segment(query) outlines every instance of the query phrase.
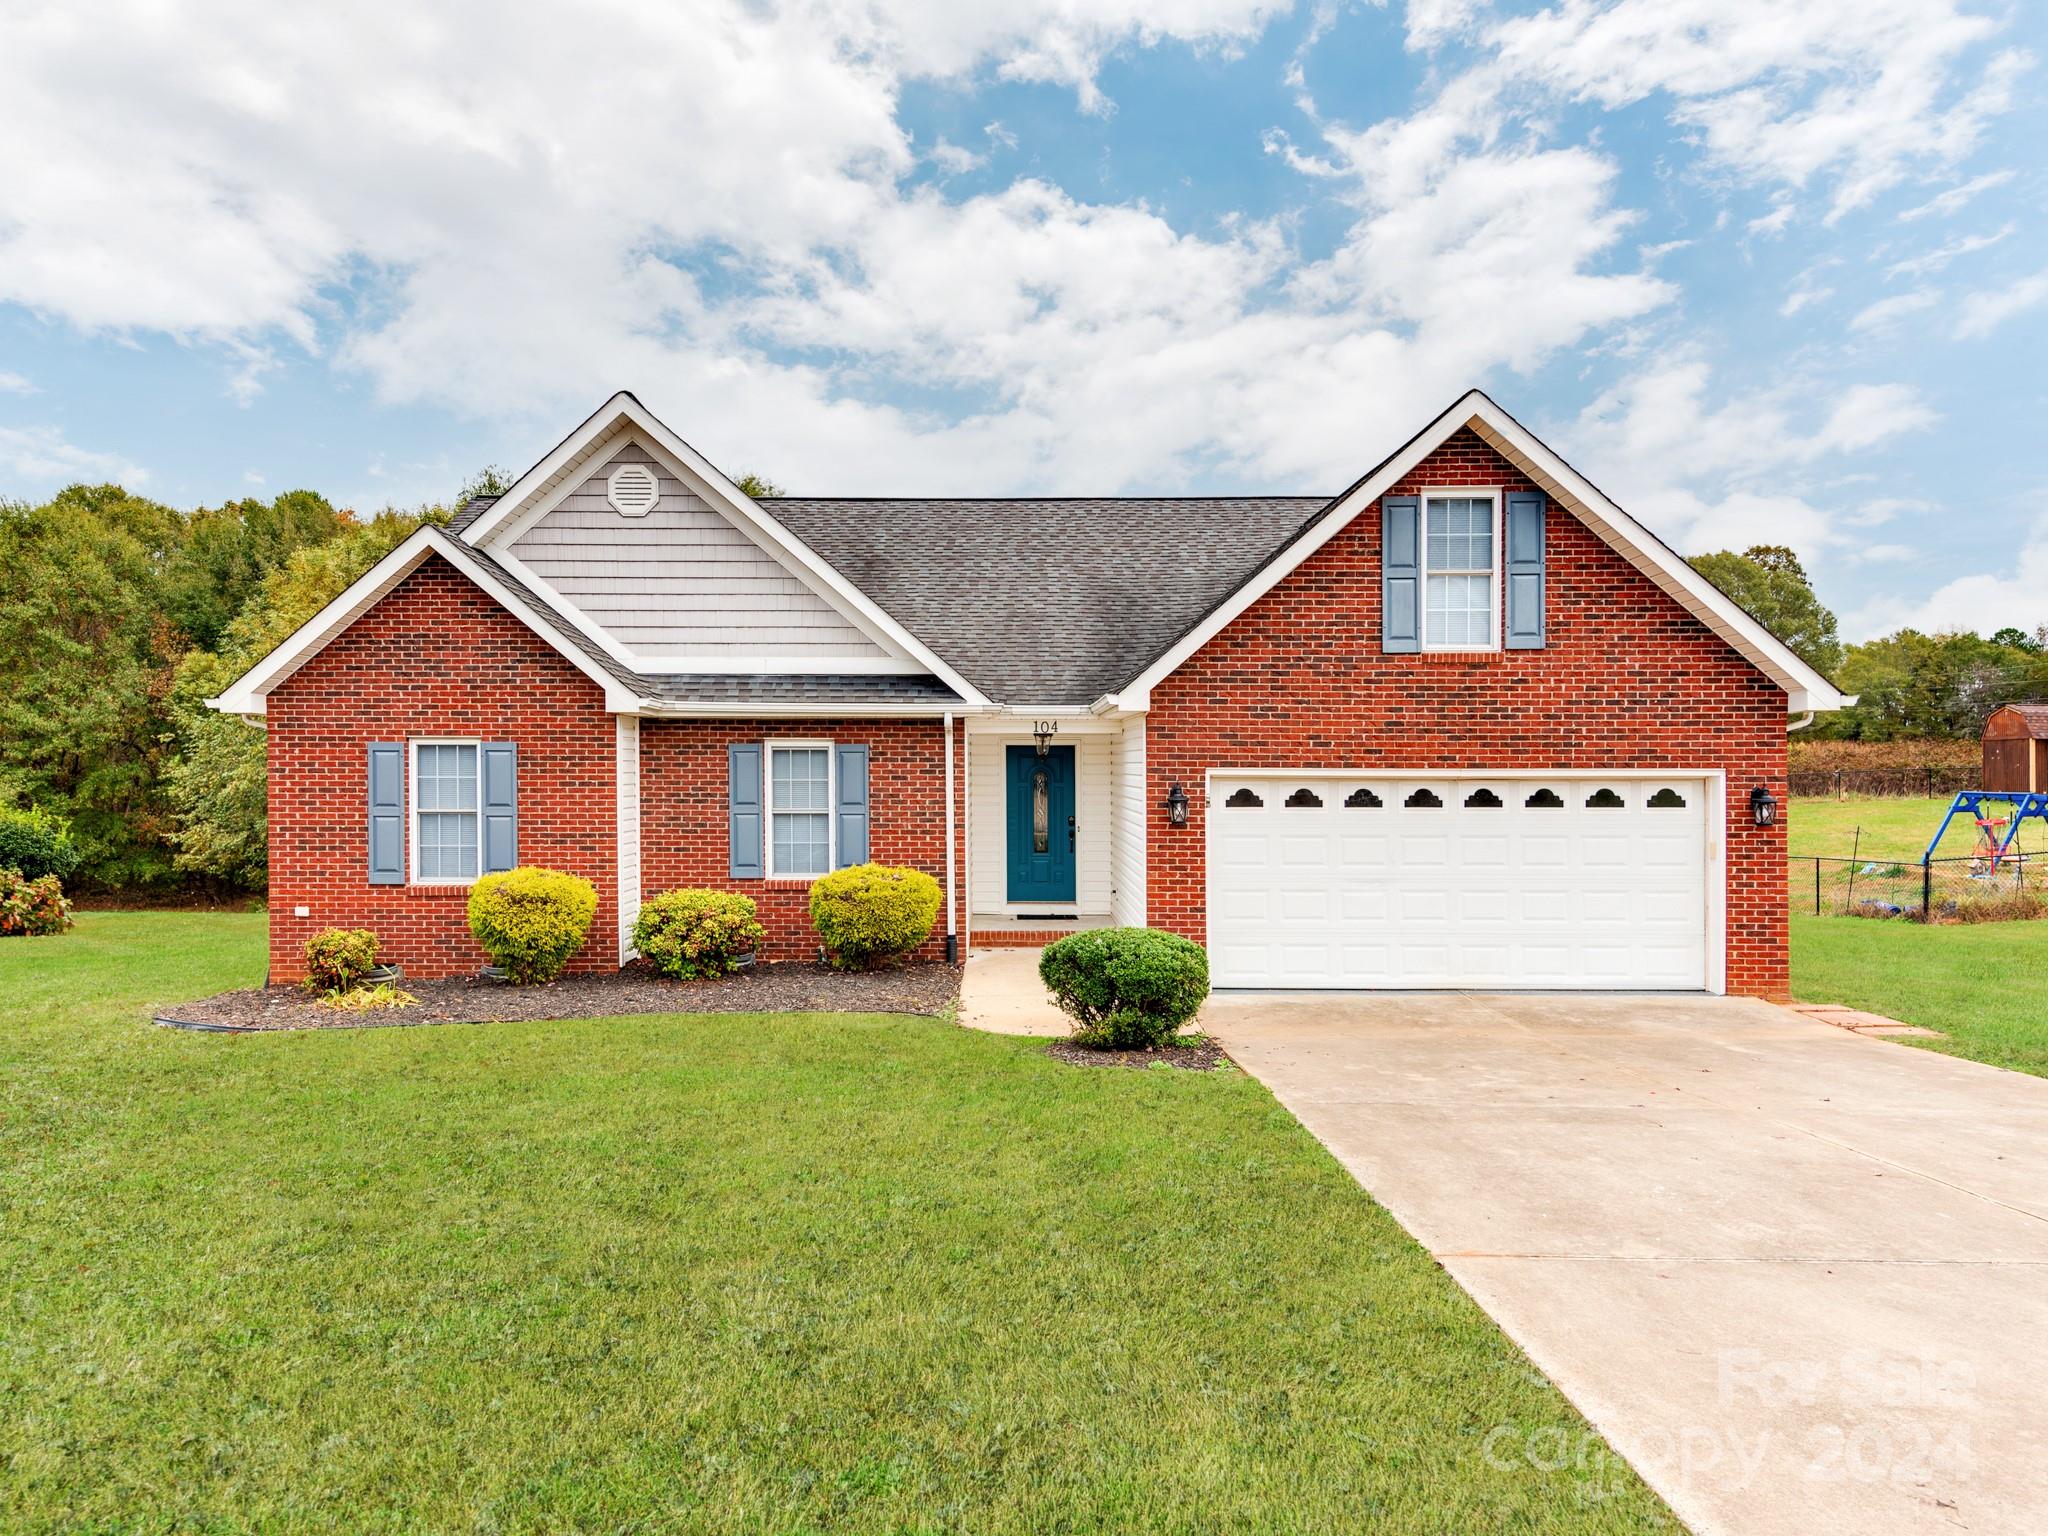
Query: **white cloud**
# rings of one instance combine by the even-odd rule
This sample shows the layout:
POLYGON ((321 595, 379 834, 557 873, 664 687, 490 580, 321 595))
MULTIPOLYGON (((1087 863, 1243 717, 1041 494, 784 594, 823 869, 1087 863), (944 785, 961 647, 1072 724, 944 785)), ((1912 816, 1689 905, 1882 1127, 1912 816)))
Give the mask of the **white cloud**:
POLYGON ((1896 593, 1881 593, 1840 618, 1844 638, 1858 641, 1909 627, 1928 633, 1963 631, 1987 634, 2009 625, 2029 631, 2048 621, 2048 519, 2035 523, 2012 560, 2001 562, 1998 571, 1968 575, 1945 583, 1923 598, 1896 593))
MULTIPOLYGON (((1718 176, 1756 180, 1786 209, 1801 185, 1838 210, 1905 176, 1934 175, 1972 147, 2017 63, 1988 64, 1992 24, 1927 0, 1625 0, 1604 9, 1576 0, 1519 20, 1455 0, 1409 12, 1417 47, 1457 40, 1476 63, 1432 79, 1414 112, 1362 127, 1320 121, 1268 147, 1353 210, 1335 250, 1305 257, 1284 218, 1183 227, 1145 204, 1099 205, 1027 176, 957 201, 918 181, 919 148, 898 118, 911 82, 1045 81, 1106 112, 1097 74, 1120 49, 1242 47, 1287 6, 1277 0, 679 0, 621 0, 594 29, 529 2, 460 3, 377 29, 348 14, 223 0, 107 15, 92 5, 44 9, 10 28, 0 79, 16 130, 0 166, 0 297, 91 332, 164 334, 219 349, 229 396, 247 402, 280 366, 310 358, 365 380, 375 397, 550 428, 628 384, 722 462, 766 464, 795 487, 927 489, 1156 485, 1199 474, 1303 485, 1342 483, 1384 425, 1406 426, 1481 377, 1536 368, 1570 350, 1629 349, 1679 294, 1635 241, 1612 153, 1558 138, 1560 103, 1663 104, 1718 176)), ((930 160, 955 175, 983 153, 941 140, 930 160)), ((990 121, 987 152, 1017 147, 1014 133, 990 121)), ((1311 41, 1337 11, 1318 0, 1311 41)))
POLYGON ((1861 564, 1900 564, 1922 559, 1922 551, 1912 546, 1899 543, 1878 543, 1862 547, 1853 557, 1861 564))
POLYGON ((940 138, 931 150, 929 158, 946 175, 957 175, 979 168, 987 163, 987 156, 967 149, 940 138))
POLYGON ((1939 295, 1933 290, 1920 289, 1872 302, 1849 320, 1849 329, 1856 332, 1882 332, 1895 326, 1908 316, 1927 310, 1939 302, 1939 295))
POLYGON ((23 395, 30 395, 38 392, 36 387, 28 377, 18 372, 0 370, 0 394, 23 395))
POLYGON ((1778 312, 1781 316, 1789 318, 1814 305, 1832 297, 1835 291, 1833 287, 1816 282, 1808 275, 1802 274, 1780 304, 1778 312))
POLYGON ((1920 277, 1940 271, 1957 258, 1997 244, 2015 231, 2016 225, 2009 223, 1997 231, 1989 234, 1961 237, 1916 257, 1905 259, 1890 265, 1885 272, 1887 279, 1902 276, 1920 277))
POLYGON ((1770 213, 1750 220, 1745 227, 1747 232, 1753 235, 1774 236, 1782 233, 1789 225, 1796 212, 1796 203, 1787 199, 1777 202, 1770 213))
POLYGON ((1946 216, 1958 210, 1983 192, 2013 181, 2016 172, 2008 169, 1979 175, 1938 195, 1927 202, 1901 212, 1898 217, 1902 221, 1913 221, 1925 218, 1946 216))
POLYGON ((47 424, 21 427, 0 427, 0 469, 8 478, 7 494, 54 490, 74 482, 119 482, 133 488, 147 481, 147 471, 117 454, 85 449, 71 443, 59 428, 47 424))
POLYGON ((1662 359, 1597 397, 1564 436, 1620 504, 1684 552, 1739 548, 1758 542, 1788 544, 1809 556, 1852 546, 1852 530, 1883 520, 1890 511, 1864 499, 1850 499, 1824 482, 1830 466, 1933 424, 1936 416, 1912 390, 1896 384, 1858 385, 1828 397, 1804 380, 1791 380, 1771 390, 1728 393, 1717 401, 1710 367, 1695 355, 1662 359))
POLYGON ((1674 122, 1696 131, 1710 161, 1742 177, 1797 189, 1823 177, 1833 182, 1829 219, 1861 206, 1922 168, 1952 166, 1979 144, 1986 122, 2009 107, 2016 77, 2033 63, 2025 52, 2010 49, 1967 71, 1961 61, 1996 35, 1997 22, 1962 10, 1953 0, 1817 0, 1791 7, 1774 0, 1562 0, 1537 14, 1501 21, 1488 36, 1509 76, 1612 109, 1669 94, 1674 122))
POLYGON ((1955 333, 1959 338, 1971 338, 1989 335, 2015 316, 2048 302, 2048 268, 2002 287, 1969 294, 1962 301, 1955 333))

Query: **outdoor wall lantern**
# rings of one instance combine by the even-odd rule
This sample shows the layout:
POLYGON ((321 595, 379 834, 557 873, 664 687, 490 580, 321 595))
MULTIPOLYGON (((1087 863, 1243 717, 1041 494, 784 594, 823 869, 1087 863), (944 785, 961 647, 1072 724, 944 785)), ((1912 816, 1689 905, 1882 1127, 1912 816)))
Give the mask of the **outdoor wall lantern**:
POLYGON ((1750 810, 1754 824, 1759 827, 1769 827, 1775 823, 1778 803, 1766 787, 1760 784, 1753 787, 1749 798, 1750 810))
POLYGON ((1170 788, 1164 804, 1169 824, 1175 826, 1186 826, 1190 803, 1189 797, 1180 783, 1176 780, 1170 788))
POLYGON ((1036 745, 1036 755, 1042 759, 1048 756, 1051 743, 1058 731, 1058 721, 1040 720, 1034 722, 1033 734, 1036 745))

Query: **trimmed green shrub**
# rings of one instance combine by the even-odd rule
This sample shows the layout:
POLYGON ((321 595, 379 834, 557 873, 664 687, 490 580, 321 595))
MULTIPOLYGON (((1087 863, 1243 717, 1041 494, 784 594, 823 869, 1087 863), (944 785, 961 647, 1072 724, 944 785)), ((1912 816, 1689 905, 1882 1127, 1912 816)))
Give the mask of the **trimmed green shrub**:
POLYGON ((82 858, 71 838, 69 820, 34 805, 26 808, 0 807, 0 869, 12 869, 31 882, 50 875, 61 881, 72 876, 82 858))
POLYGON ((0 936, 48 936, 62 933, 72 926, 72 905, 63 895, 60 882, 55 875, 45 875, 30 880, 11 868, 0 868, 0 936))
POLYGON ((1102 1049, 1149 1049, 1165 1043, 1195 1016, 1210 990, 1207 957, 1204 948, 1178 935, 1145 927, 1080 931, 1046 946, 1040 961, 1039 974, 1061 1008, 1077 1021, 1073 1039, 1079 1044, 1102 1049))
POLYGON ((766 932, 757 918, 757 903, 746 895, 712 890, 680 889, 659 894, 644 903, 633 929, 633 946, 662 976, 683 980, 726 975, 736 970, 741 959, 755 951, 766 932))
POLYGON ((467 914, 472 933, 491 959, 516 984, 553 982, 584 942, 598 903, 595 888, 587 879, 535 866, 481 876, 471 888, 467 914))
POLYGON ((940 887, 934 877, 914 869, 870 863, 846 868, 816 880, 810 890, 810 914, 833 966, 855 971, 890 961, 916 950, 930 937, 941 902, 940 887))
POLYGON ((320 931, 307 940, 303 951, 307 972, 306 989, 319 993, 347 992, 360 984, 376 966, 380 941, 376 932, 366 929, 345 929, 329 927, 320 931))

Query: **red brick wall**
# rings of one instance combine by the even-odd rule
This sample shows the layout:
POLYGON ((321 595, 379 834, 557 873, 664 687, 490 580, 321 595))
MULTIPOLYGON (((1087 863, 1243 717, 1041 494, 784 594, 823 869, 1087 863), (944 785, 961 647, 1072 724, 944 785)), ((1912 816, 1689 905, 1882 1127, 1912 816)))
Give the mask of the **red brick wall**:
MULTIPOLYGON (((733 890, 755 898, 766 933, 765 955, 776 960, 814 956, 818 945, 808 910, 809 880, 735 880, 729 875, 727 746, 737 741, 800 740, 869 745, 870 855, 874 861, 919 868, 945 884, 944 726, 940 720, 778 720, 643 721, 641 729, 642 881, 645 896, 681 887, 733 890)), ((942 959, 946 917, 943 905, 930 942, 920 953, 922 958, 942 959)), ((964 732, 955 727, 955 791, 964 790, 964 732)), ((964 801, 956 804, 957 825, 964 831, 964 801)))
POLYGON ((467 887, 371 886, 366 878, 367 743, 435 735, 514 741, 519 747, 519 860, 581 874, 598 886, 599 904, 588 938, 571 969, 596 970, 616 967, 615 726, 597 686, 445 562, 433 557, 269 697, 271 977, 276 983, 303 979, 303 941, 319 928, 368 926, 380 933, 384 955, 421 979, 471 972, 486 961, 466 926, 467 887), (303 920, 292 915, 300 903, 311 909, 303 920))
MULTIPOLYGON (((1787 992, 1784 827, 1754 828, 1746 809, 1750 788, 1761 781, 1784 799, 1786 700, 1777 688, 1553 501, 1548 528, 1548 648, 1472 659, 1383 654, 1380 649, 1379 515, 1371 508, 1217 636, 1153 692, 1147 727, 1148 803, 1158 804, 1176 779, 1197 797, 1186 827, 1175 829, 1154 818, 1148 837, 1149 921, 1203 942, 1206 937, 1203 782, 1211 767, 1721 769, 1727 773, 1727 983, 1731 991, 1773 997, 1787 992)), ((1389 494, 1460 485, 1536 488, 1468 429, 1446 443, 1389 494)))

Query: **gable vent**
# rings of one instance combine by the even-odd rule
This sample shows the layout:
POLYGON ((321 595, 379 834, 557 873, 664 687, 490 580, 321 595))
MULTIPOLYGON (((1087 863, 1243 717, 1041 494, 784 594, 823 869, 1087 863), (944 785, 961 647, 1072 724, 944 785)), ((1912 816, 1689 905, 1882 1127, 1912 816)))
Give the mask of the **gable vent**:
POLYGON ((630 517, 644 516, 654 508, 659 498, 659 487, 655 474, 647 465, 631 463, 620 466, 613 471, 608 480, 607 501, 617 512, 630 517))

